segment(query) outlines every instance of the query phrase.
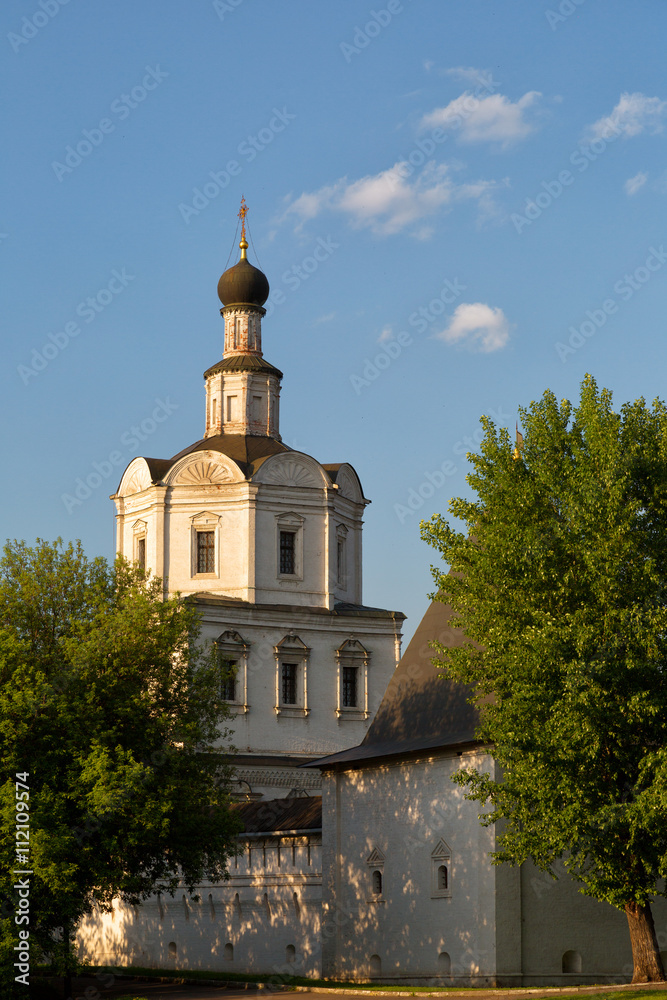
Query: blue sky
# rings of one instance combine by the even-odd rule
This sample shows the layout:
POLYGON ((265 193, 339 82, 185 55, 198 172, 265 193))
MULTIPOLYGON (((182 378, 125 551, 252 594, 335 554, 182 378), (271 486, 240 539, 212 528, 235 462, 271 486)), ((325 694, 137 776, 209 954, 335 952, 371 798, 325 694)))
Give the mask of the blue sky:
POLYGON ((168 458, 203 435, 203 371, 221 357, 223 329, 215 287, 232 251, 241 194, 250 206, 251 260, 263 268, 273 289, 262 331, 265 357, 284 371, 281 424, 284 441, 324 462, 351 461, 370 499, 365 528, 365 603, 405 611, 408 638, 427 607, 432 554, 419 539, 419 522, 467 491, 465 452, 474 448, 481 413, 513 428, 518 409, 551 388, 560 397, 576 398, 586 371, 614 392, 615 401, 664 395, 667 207, 667 85, 664 68, 667 9, 661 0, 553 0, 450 0, 400 0, 275 3, 270 0, 116 0, 112 3, 52 0, 6 0, 0 13, 5 145, 0 251, 4 256, 4 538, 81 538, 88 554, 113 557, 114 511, 109 496, 134 454, 168 458), (78 504, 67 500, 86 479, 95 485, 78 504))

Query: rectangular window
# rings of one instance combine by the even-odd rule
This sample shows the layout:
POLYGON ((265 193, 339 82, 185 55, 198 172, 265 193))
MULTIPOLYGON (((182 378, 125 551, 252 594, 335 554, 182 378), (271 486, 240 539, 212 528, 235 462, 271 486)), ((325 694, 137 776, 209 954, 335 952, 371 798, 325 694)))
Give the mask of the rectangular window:
POLYGON ((282 704, 287 705, 297 705, 297 664, 293 663, 283 663, 281 666, 281 682, 282 704))
POLYGON ((146 567, 146 539, 144 537, 138 539, 137 544, 137 562, 140 569, 145 571, 146 567))
POLYGON ((345 541, 342 539, 338 539, 337 546, 337 579, 339 586, 345 586, 345 541))
POLYGON ((197 531, 197 573, 215 573, 215 567, 214 556, 215 554, 215 533, 212 531, 197 531))
POLYGON ((344 666, 342 680, 342 701, 343 707, 357 707, 357 667, 344 666))
POLYGON ((237 667, 237 661, 222 656, 220 661, 221 671, 221 696, 223 700, 232 702, 236 701, 237 667))
POLYGON ((295 574, 295 533, 290 531, 280 531, 280 574, 292 575, 295 574))
POLYGON ((262 396, 252 396, 252 411, 251 415, 253 422, 260 422, 262 418, 262 396))
POLYGON ((235 419, 236 400, 236 396, 226 396, 227 411, 226 418, 227 422, 231 422, 235 419))

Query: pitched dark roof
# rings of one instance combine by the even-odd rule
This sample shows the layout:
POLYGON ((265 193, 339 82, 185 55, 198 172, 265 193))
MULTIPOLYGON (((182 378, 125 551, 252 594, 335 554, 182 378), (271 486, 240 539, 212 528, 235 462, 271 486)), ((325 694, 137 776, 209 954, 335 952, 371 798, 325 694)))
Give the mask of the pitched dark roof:
POLYGON ((468 703, 469 688, 451 681, 429 661, 436 654, 429 644, 431 640, 437 640, 450 647, 461 646, 464 641, 463 632, 451 626, 452 608, 438 601, 433 600, 399 663, 371 725, 361 745, 304 765, 308 767, 328 768, 382 757, 407 755, 422 750, 448 747, 477 742, 475 735, 478 721, 478 710, 468 703))
POLYGON ((289 452, 293 450, 281 442, 273 438, 261 436, 223 434, 201 439, 175 455, 169 462, 169 467, 185 456, 197 451, 208 450, 217 451, 233 459, 248 479, 268 457, 283 452, 289 452))
POLYGON ((245 371, 251 371, 275 375, 275 376, 282 380, 283 373, 264 359, 254 355, 244 354, 237 354, 223 359, 204 372, 204 379, 218 372, 245 371))
POLYGON ((232 808, 238 811, 243 821, 245 833, 285 833, 299 831, 319 832, 322 828, 322 796, 284 798, 248 802, 240 804, 234 804, 232 808))

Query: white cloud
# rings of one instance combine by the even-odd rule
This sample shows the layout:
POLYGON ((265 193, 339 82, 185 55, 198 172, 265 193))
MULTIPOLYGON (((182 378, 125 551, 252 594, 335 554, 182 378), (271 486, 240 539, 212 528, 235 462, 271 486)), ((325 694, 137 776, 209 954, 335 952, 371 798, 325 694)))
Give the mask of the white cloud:
POLYGON ((624 185, 624 188, 627 194, 631 196, 637 193, 646 182, 648 177, 648 174, 644 172, 638 172, 637 174, 627 180, 624 185))
POLYGON ((408 161, 400 161, 387 170, 351 182, 345 177, 312 193, 305 193, 288 203, 280 221, 295 217, 297 224, 296 228, 299 232, 305 223, 326 210, 343 213, 354 227, 368 227, 377 235, 388 236, 410 228, 415 238, 426 239, 433 233, 432 219, 437 212, 461 200, 476 200, 483 213, 488 216, 492 192, 499 186, 495 182, 485 181, 457 185, 451 177, 449 165, 429 161, 419 173, 408 161))
POLYGON ((336 312, 334 311, 320 316, 315 319, 314 324, 317 325, 330 322, 336 317, 336 312))
POLYGON ((667 111, 667 102, 655 97, 648 97, 641 93, 637 92, 632 94, 622 93, 619 100, 610 115, 595 122, 587 130, 587 139, 608 139, 610 135, 619 134, 626 138, 635 136, 647 129, 653 134, 661 132, 663 128, 663 119, 667 111))
POLYGON ((514 104, 505 95, 493 94, 479 98, 468 90, 444 107, 436 109, 423 117, 420 125, 422 129, 442 128, 459 130, 459 137, 461 142, 499 142, 504 147, 525 137, 534 131, 535 125, 527 119, 526 112, 537 103, 542 94, 535 91, 528 92, 514 104))
POLYGON ((484 70, 473 67, 464 67, 460 66, 449 68, 444 70, 444 74, 452 77, 468 85, 483 89, 490 93, 497 89, 500 84, 493 81, 491 70, 484 70))
POLYGON ((435 336, 451 344, 463 342, 472 349, 487 353, 503 348, 509 340, 509 323, 502 310, 479 302, 477 303, 462 303, 456 309, 447 328, 435 336))
POLYGON ((378 343, 384 343, 394 339, 393 330, 391 326, 385 326, 381 332, 378 338, 378 343))

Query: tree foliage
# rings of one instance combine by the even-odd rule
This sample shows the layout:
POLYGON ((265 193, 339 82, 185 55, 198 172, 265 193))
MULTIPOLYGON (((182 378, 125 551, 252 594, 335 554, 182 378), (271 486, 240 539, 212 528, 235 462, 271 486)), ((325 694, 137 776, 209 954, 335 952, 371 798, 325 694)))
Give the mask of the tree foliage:
POLYGON ((522 447, 515 447, 507 431, 482 418, 485 435, 468 481, 477 499, 454 498, 449 509, 468 529, 460 533, 439 515, 422 524, 422 535, 452 567, 449 575, 434 567, 439 599, 451 603, 469 642, 460 649, 439 648, 441 664, 454 679, 471 684, 481 712, 480 736, 493 745, 503 778, 466 769, 457 776, 471 797, 487 805, 484 823, 505 820, 495 861, 517 864, 529 859, 548 872, 560 857, 587 894, 621 909, 649 907, 667 875, 667 407, 658 399, 649 408, 642 399, 613 410, 611 393, 586 376, 577 408, 548 392, 520 413, 524 434, 522 447))
POLYGON ((120 560, 112 568, 103 559, 87 560, 79 546, 39 542, 34 549, 19 541, 6 545, 0 565, 0 752, 3 784, 0 790, 4 943, 17 936, 12 915, 16 905, 13 869, 31 868, 30 943, 55 958, 67 949, 67 936, 95 905, 107 908, 114 897, 137 903, 158 889, 173 892, 182 881, 191 893, 202 879, 224 880, 238 822, 229 810, 228 769, 219 759, 220 727, 228 712, 221 698, 219 663, 196 643, 199 625, 194 605, 176 598, 164 599, 161 582, 120 560), (29 772, 29 864, 16 863, 15 774, 29 772))

